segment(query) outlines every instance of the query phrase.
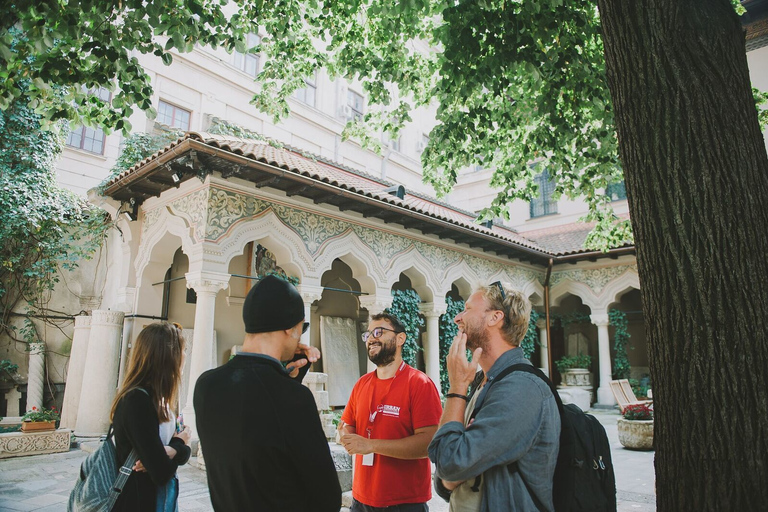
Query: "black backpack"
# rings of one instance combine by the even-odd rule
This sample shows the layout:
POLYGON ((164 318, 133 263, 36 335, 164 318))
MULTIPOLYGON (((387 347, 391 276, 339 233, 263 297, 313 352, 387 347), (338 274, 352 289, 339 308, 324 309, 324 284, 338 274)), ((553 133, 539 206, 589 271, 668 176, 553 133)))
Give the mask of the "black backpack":
MULTIPOLYGON (((522 371, 536 375, 547 383, 555 398, 561 418, 560 448, 554 478, 553 493, 555 512, 617 512, 615 478, 609 442, 604 428, 594 416, 585 413, 577 406, 573 404, 563 405, 555 386, 540 370, 528 364, 515 364, 505 369, 488 384, 495 382, 515 371, 522 371)), ((540 510, 544 508, 529 488, 529 493, 540 510)), ((518 471, 517 462, 508 465, 510 472, 518 471)), ((528 489, 528 485, 523 478, 524 483, 528 489)))

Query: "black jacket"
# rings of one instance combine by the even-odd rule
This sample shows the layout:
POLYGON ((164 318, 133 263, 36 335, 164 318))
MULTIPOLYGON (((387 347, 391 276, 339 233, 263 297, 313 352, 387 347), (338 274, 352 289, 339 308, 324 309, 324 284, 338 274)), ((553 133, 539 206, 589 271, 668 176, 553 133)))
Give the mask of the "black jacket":
POLYGON ((190 449, 181 439, 173 437, 169 445, 178 451, 176 456, 172 461, 167 455, 159 435, 159 423, 156 410, 148 394, 138 388, 126 394, 117 405, 113 420, 113 427, 118 463, 122 466, 132 449, 136 449, 138 457, 148 472, 132 473, 112 511, 151 512, 156 511, 156 496, 157 486, 167 483, 175 474, 178 466, 187 462, 190 456, 190 449))
POLYGON ((338 512, 341 505, 341 492, 335 468, 311 392, 296 379, 290 379, 278 361, 271 358, 249 355, 237 355, 225 365, 202 374, 195 387, 194 400, 197 427, 206 466, 210 495, 214 509, 221 512, 241 511, 258 512, 338 512))

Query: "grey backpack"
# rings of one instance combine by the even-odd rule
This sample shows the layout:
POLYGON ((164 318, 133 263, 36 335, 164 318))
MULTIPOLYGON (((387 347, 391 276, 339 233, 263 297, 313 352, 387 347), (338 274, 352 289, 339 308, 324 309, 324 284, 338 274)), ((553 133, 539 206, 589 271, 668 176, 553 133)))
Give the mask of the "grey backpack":
POLYGON ((118 468, 116 450, 112 439, 112 428, 111 426, 105 439, 101 441, 97 450, 90 454, 82 464, 80 470, 80 477, 70 494, 67 508, 67 512, 107 512, 111 511, 131 473, 138 456, 133 449, 122 467, 118 468))

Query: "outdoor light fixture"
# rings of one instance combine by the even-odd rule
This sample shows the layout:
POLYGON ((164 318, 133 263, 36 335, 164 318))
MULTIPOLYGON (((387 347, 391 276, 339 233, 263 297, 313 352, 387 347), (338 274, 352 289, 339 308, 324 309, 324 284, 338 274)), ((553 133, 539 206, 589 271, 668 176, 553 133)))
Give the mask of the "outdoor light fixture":
POLYGON ((178 183, 180 181, 180 177, 179 177, 178 173, 174 172, 171 176, 172 179, 174 183, 178 183))
POLYGON ((129 209, 122 212, 123 216, 127 219, 128 223, 136 220, 138 215, 138 206, 134 198, 130 198, 129 205, 129 209))

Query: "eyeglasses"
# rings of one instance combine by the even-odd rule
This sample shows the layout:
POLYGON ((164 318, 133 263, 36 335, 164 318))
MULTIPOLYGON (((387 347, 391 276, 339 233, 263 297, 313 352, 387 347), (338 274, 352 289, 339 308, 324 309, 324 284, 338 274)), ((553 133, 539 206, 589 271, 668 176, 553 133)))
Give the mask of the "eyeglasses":
POLYGON ((380 338, 384 331, 394 332, 392 333, 398 334, 405 331, 399 331, 383 327, 377 327, 372 330, 363 332, 361 336, 363 342, 367 342, 367 341, 371 336, 375 338, 380 338))
POLYGON ((500 281, 497 281, 493 283, 489 286, 496 286, 498 289, 501 295, 502 303, 506 300, 506 295, 503 287, 500 281))
POLYGON ((310 322, 304 322, 303 325, 302 330, 302 334, 306 333, 306 332, 308 329, 310 324, 308 323, 310 322))

